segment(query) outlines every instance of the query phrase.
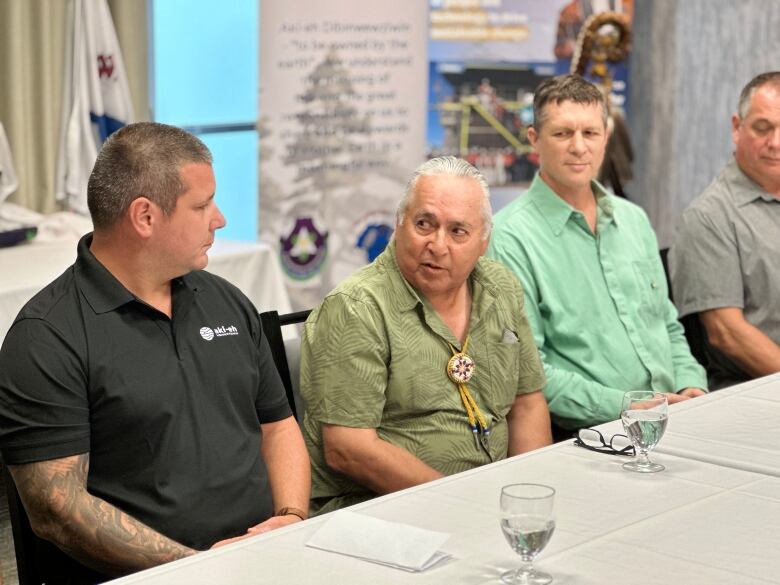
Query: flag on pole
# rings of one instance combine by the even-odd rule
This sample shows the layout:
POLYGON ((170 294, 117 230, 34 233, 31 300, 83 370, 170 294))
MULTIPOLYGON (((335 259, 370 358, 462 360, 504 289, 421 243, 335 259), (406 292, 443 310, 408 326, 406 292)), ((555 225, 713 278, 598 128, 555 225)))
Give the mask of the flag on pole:
POLYGON ((18 184, 10 148, 2 123, 0 121, 0 205, 9 196, 16 191, 18 184))
POLYGON ((73 0, 70 6, 68 44, 65 59, 65 77, 62 122, 56 181, 56 198, 64 203, 67 208, 80 213, 87 213, 87 183, 100 146, 111 133, 128 123, 132 122, 134 117, 126 73, 113 23, 106 0, 73 0))

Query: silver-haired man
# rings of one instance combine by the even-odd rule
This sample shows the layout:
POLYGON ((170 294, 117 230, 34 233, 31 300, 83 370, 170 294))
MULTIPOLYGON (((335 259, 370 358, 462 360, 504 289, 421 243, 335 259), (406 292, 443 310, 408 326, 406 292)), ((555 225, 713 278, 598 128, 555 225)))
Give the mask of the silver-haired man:
POLYGON ((414 172, 398 209, 394 239, 374 263, 356 272, 329 294, 308 320, 303 334, 301 388, 308 405, 303 428, 313 467, 312 511, 322 513, 550 444, 549 412, 540 389, 546 381, 525 315, 520 282, 502 265, 482 257, 488 243, 492 221, 488 190, 484 178, 472 165, 450 156, 429 160, 414 172))
POLYGON ((670 254, 670 265, 674 295, 681 315, 698 315, 706 333, 705 353, 710 385, 716 389, 780 371, 780 214, 780 70, 757 75, 742 89, 737 112, 732 117, 732 137, 735 147, 734 155, 704 192, 695 199, 680 219, 676 242, 670 254))

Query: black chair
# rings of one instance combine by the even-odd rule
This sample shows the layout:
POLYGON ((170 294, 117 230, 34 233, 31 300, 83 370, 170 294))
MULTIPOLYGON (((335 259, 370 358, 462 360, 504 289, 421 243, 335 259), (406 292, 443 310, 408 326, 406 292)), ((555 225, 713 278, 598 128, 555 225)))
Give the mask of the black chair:
POLYGON ((60 550, 57 546, 37 536, 33 530, 13 479, 7 468, 2 465, 2 476, 6 491, 14 543, 18 580, 20 585, 66 585, 103 582, 109 578, 95 572, 80 564, 60 550))
POLYGON ((553 421, 551 419, 551 429, 552 439, 554 443, 571 440, 576 437, 576 430, 565 429, 553 421))
MULTIPOLYGON (((697 313, 692 313, 679 318, 680 323, 683 325, 685 335, 693 357, 703 366, 707 369, 708 361, 706 351, 707 341, 706 332, 703 327, 697 313)), ((668 259, 669 247, 659 250, 667 282, 669 294, 669 299, 673 301, 673 292, 668 263, 668 259)))
POLYGON ((3 466, 2 471, 3 480, 7 497, 9 513, 11 521, 17 568, 17 572, 20 585, 39 584, 43 581, 38 574, 36 564, 34 560, 36 548, 40 539, 34 534, 13 480, 7 467, 3 466))
POLYGON ((297 420, 301 423, 303 416, 303 403, 298 390, 300 349, 299 351, 300 339, 295 339, 286 343, 283 338, 282 327, 295 324, 303 323, 309 316, 311 309, 287 314, 279 315, 277 311, 269 311, 260 313, 260 317, 263 331, 269 343, 273 359, 285 389, 289 404, 297 420))

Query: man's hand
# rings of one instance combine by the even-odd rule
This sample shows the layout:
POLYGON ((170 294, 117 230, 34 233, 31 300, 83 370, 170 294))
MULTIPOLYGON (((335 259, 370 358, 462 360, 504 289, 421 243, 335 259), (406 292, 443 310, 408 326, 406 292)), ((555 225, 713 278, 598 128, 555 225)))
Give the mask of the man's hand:
POLYGON ((682 390, 677 393, 679 395, 685 396, 689 398, 693 398, 707 394, 705 391, 699 388, 693 387, 689 387, 682 390))
POLYGON ((288 514, 283 516, 276 516, 272 517, 267 520, 249 528, 248 533, 252 535, 261 534, 267 532, 302 521, 302 519, 295 515, 291 514, 288 514))
POLYGON ((682 390, 676 393, 666 393, 667 399, 668 404, 673 404, 677 403, 706 394, 703 390, 698 388, 690 387, 682 390))
MULTIPOLYGON (((690 399, 690 397, 681 394, 671 393, 666 393, 667 399, 668 404, 673 404, 681 402, 690 399)), ((632 405, 632 408, 636 408, 636 405, 632 405)))
POLYGON ((299 517, 291 514, 283 516, 275 516, 248 529, 247 533, 243 535, 219 541, 210 547, 213 549, 244 540, 251 537, 302 521, 299 517))
MULTIPOLYGON (((309 457, 298 424, 292 416, 279 421, 262 425, 263 439, 261 453, 268 469, 269 481, 273 498, 278 510, 279 503, 294 506, 305 512, 308 508, 311 481, 309 457)), ((300 521, 298 516, 291 514, 280 516, 274 516, 248 529, 245 534, 215 542, 211 548, 217 548, 300 521)))
POLYGON ((213 549, 219 548, 248 538, 253 535, 247 533, 246 534, 239 536, 226 539, 219 541, 211 546, 210 548, 213 549))

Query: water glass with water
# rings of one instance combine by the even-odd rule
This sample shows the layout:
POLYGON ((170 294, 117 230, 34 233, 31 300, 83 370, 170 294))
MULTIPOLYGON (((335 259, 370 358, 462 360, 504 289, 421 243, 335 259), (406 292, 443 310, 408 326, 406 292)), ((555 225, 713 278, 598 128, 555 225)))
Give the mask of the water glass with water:
POLYGON ((623 464, 623 468, 632 471, 643 473, 661 472, 665 466, 650 461, 648 453, 655 448, 665 431, 668 419, 668 406, 666 394, 649 391, 631 391, 625 393, 622 404, 621 417, 625 433, 635 447, 636 457, 631 461, 623 464))
POLYGON ((546 545, 550 539, 555 527, 554 502, 555 490, 551 487, 539 484, 520 483, 504 486, 501 491, 500 501, 501 513, 501 527, 508 544, 521 558, 522 564, 519 568, 508 571, 501 576, 502 581, 509 584, 545 585, 552 582, 552 576, 534 569, 533 560, 546 545))

